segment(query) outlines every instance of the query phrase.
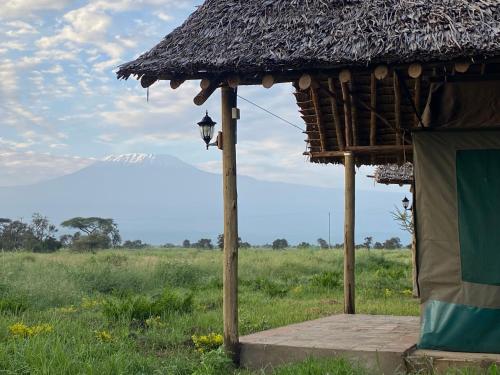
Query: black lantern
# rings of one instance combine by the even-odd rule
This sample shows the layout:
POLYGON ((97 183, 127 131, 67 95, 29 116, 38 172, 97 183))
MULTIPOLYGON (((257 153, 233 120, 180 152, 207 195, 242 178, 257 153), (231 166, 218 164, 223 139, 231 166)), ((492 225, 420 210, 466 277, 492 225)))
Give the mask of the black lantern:
POLYGON ((405 210, 408 210, 409 205, 409 201, 407 197, 405 196, 403 200, 402 201, 403 206, 405 210))
POLYGON ((208 114, 208 110, 203 118, 198 124, 200 128, 200 133, 202 138, 206 144, 206 145, 207 151, 214 133, 214 126, 217 124, 211 118, 208 114))

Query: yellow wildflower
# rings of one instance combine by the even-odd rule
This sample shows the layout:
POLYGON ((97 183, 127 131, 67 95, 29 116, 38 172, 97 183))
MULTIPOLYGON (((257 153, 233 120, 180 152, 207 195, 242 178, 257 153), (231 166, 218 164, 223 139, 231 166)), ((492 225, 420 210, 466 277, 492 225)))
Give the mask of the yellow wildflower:
POLYGON ((9 327, 9 333, 14 337, 31 337, 40 334, 45 333, 49 333, 53 331, 53 326, 49 324, 42 324, 30 326, 26 325, 23 323, 15 323, 9 327))
POLYGON ((101 331, 95 331, 95 337, 102 342, 111 342, 113 339, 111 333, 105 330, 101 331))
POLYGON ((220 347, 223 343, 223 337, 221 334, 211 333, 207 335, 203 335, 199 336, 195 335, 192 336, 192 340, 198 352, 203 353, 209 351, 214 350, 220 347))
POLYGON ((392 290, 386 288, 384 291, 384 295, 385 297, 389 297, 393 295, 393 294, 392 290))
POLYGON ((81 306, 82 308, 87 309, 92 309, 100 305, 102 301, 97 299, 93 299, 85 297, 82 298, 81 306))
POLYGON ((413 295, 413 291, 410 289, 404 289, 402 292, 403 295, 407 296, 411 296, 413 295))

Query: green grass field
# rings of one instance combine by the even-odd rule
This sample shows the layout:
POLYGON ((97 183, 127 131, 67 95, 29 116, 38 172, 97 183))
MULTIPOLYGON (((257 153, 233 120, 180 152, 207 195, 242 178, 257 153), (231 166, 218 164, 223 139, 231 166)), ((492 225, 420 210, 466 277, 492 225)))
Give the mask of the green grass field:
MULTIPOLYGON (((96 254, 63 251, 51 254, 13 253, 0 253, 0 374, 219 374, 223 373, 250 374, 243 371, 231 370, 221 351, 209 351, 217 346, 217 335, 205 340, 201 336, 222 333, 222 263, 220 251, 174 250, 149 249, 138 251, 103 251, 96 254), (193 342, 192 336, 198 337, 199 349, 193 342)), ((278 250, 240 250, 240 335, 342 312, 342 253, 335 250, 278 250)), ((418 315, 418 302, 411 297, 410 251, 361 251, 357 251, 357 309, 359 313, 377 314, 418 315)), ((341 360, 311 361, 275 370, 275 374, 324 374, 327 368, 331 368, 331 374, 362 374, 361 370, 341 360)))

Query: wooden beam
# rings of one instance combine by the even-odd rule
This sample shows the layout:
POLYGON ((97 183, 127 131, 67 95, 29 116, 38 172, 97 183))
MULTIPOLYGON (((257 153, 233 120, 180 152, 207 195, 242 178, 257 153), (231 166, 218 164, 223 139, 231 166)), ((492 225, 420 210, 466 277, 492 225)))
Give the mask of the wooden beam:
POLYGON ((148 88, 152 85, 157 81, 157 79, 146 75, 145 75, 143 76, 142 77, 140 83, 143 88, 148 88))
POLYGON ((203 78, 200 82, 200 88, 204 90, 208 89, 209 88, 211 84, 211 80, 207 78, 203 78))
POLYGON ((317 127, 319 132, 321 149, 322 151, 326 151, 327 147, 326 146, 326 141, 324 125, 318 96, 316 88, 312 87, 311 86, 310 91, 311 97, 313 104, 316 116, 317 127))
POLYGON ((305 154, 315 158, 343 157, 344 152, 350 152, 354 154, 367 154, 382 155, 402 153, 404 152, 410 154, 412 153, 413 149, 412 145, 402 145, 398 146, 390 145, 378 145, 374 146, 349 146, 345 148, 345 151, 333 151, 315 152, 305 153, 305 154))
POLYGON ((370 83, 370 97, 371 99, 370 104, 371 108, 370 115, 370 146, 374 146, 376 143, 377 118, 376 114, 377 100, 377 81, 374 73, 372 73, 370 83))
POLYGON ((355 230, 355 165, 353 153, 347 152, 344 154, 345 178, 345 197, 344 240, 344 314, 355 314, 355 236, 354 238, 355 230))
POLYGON ((417 114, 415 114, 415 127, 422 126, 420 118, 421 118, 421 76, 416 78, 415 77, 414 94, 414 103, 417 114))
MULTIPOLYGON (((376 111, 377 105, 377 80, 374 73, 371 73, 370 82, 370 104, 371 108, 370 115, 370 146, 374 146, 376 144, 377 128, 377 115, 376 111)), ((372 158, 372 163, 375 161, 374 156, 372 158)))
POLYGON ((203 105, 218 87, 218 84, 214 84, 213 81, 208 88, 204 89, 202 89, 198 95, 193 99, 194 105, 195 103, 198 107, 199 106, 203 105))
POLYGON ((184 79, 173 79, 170 81, 170 85, 171 89, 175 89, 174 90, 180 87, 185 81, 184 79))
POLYGON ((236 121, 232 117, 232 108, 236 107, 236 91, 230 87, 224 86, 221 90, 222 113, 221 117, 222 121, 223 143, 223 187, 224 209, 224 252, 223 275, 223 311, 224 333, 224 346, 226 351, 236 364, 239 360, 238 310, 238 222, 237 199, 236 164, 236 121))
POLYGON ((352 146, 352 123, 351 118, 352 114, 351 109, 351 97, 349 91, 349 87, 347 82, 341 83, 342 97, 344 104, 344 117, 345 135, 345 139, 346 147, 352 146))
MULTIPOLYGON (((344 135, 342 131, 342 126, 336 97, 333 95, 329 95, 334 124, 336 133, 337 141, 338 146, 341 151, 344 150, 345 146, 344 135)), ((335 94, 335 89, 333 77, 328 79, 329 91, 335 94)))
POLYGON ((395 144, 400 146, 401 142, 401 91, 399 79, 398 74, 394 71, 393 77, 394 95, 394 100, 395 122, 395 144))
POLYGON ((348 84, 350 94, 351 110, 351 115, 352 137, 352 142, 353 146, 358 146, 358 135, 357 112, 357 107, 356 103, 361 100, 356 97, 356 91, 354 79, 352 75, 350 81, 348 84))

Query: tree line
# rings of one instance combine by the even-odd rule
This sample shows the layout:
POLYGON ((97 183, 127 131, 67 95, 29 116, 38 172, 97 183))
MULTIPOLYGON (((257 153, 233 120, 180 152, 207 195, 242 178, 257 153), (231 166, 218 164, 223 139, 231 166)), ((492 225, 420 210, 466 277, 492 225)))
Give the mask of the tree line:
MULTIPOLYGON (((91 251, 102 249, 121 247, 129 249, 140 249, 152 246, 139 240, 127 240, 123 242, 117 225, 112 218, 90 217, 75 217, 64 221, 60 224, 63 228, 76 231, 72 234, 64 234, 57 237, 58 230, 56 226, 50 222, 48 218, 36 212, 31 218, 30 222, 0 218, 0 249, 4 251, 15 251, 24 250, 36 252, 52 252, 64 247, 79 251, 91 251)), ((260 246, 252 245, 238 237, 238 245, 240 249, 255 247, 271 248, 277 250, 295 247, 299 249, 313 248, 330 249, 343 249, 343 243, 330 244, 322 238, 318 238, 317 244, 313 245, 307 242, 302 242, 295 246, 290 245, 287 239, 283 238, 276 239, 271 243, 260 246)), ((400 238, 393 237, 381 242, 374 242, 372 237, 366 237, 363 243, 356 245, 356 248, 377 249, 398 249, 403 247, 400 238)), ((193 242, 187 239, 182 242, 182 248, 188 248, 205 249, 210 250, 215 248, 224 249, 224 235, 219 233, 215 245, 210 238, 203 238, 193 242)), ((161 246, 167 248, 179 247, 176 244, 168 243, 161 246)))

